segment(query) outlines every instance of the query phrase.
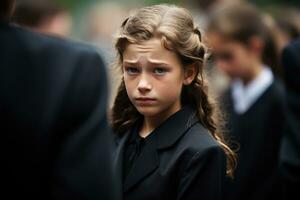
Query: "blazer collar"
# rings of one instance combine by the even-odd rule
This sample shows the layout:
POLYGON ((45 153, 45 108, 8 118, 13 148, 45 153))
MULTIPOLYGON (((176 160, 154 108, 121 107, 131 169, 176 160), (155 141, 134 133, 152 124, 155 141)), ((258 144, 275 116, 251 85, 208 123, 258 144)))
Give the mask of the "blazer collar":
POLYGON ((184 106, 181 110, 174 114, 165 121, 161 126, 156 129, 159 133, 158 135, 157 133, 157 147, 158 149, 162 149, 167 148, 171 146, 183 135, 196 123, 200 120, 196 117, 196 112, 192 107, 188 106, 184 106))

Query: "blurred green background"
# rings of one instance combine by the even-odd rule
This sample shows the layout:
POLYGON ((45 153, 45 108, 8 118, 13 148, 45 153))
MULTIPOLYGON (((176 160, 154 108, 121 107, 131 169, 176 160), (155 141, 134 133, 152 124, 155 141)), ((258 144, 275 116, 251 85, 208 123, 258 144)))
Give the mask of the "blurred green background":
MULTIPOLYGON (((248 0, 260 6, 277 5, 296 5, 300 6, 300 1, 298 0, 248 0)), ((77 7, 79 7, 90 4, 91 3, 104 1, 106 0, 53 0, 55 1, 66 7, 70 9, 74 9, 77 7)), ((183 1, 177 0, 131 0, 111 0, 109 1, 119 2, 123 4, 132 3, 130 4, 138 3, 142 2, 147 5, 151 4, 164 3, 177 3, 183 1)))

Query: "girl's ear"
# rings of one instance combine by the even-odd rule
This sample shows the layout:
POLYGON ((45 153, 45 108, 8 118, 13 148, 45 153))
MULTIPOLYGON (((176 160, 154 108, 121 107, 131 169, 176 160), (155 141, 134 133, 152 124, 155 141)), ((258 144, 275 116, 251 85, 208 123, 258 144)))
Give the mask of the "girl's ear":
POLYGON ((197 66, 195 64, 191 64, 191 65, 186 66, 186 68, 184 72, 184 79, 183 83, 184 85, 188 85, 192 83, 192 82, 195 78, 197 74, 198 70, 197 71, 197 66))

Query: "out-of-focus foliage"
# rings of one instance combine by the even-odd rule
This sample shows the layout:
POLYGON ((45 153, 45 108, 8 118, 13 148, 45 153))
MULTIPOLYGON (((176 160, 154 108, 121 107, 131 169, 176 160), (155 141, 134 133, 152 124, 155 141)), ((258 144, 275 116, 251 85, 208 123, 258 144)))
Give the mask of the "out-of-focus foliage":
POLYGON ((87 5, 94 2, 103 2, 107 1, 114 2, 118 2, 122 4, 128 4, 126 3, 135 4, 135 3, 142 4, 140 3, 147 5, 151 4, 168 3, 177 3, 181 1, 182 0, 53 0, 55 1, 61 5, 71 9, 77 8, 78 6, 87 5))
MULTIPOLYGON (((186 0, 52 0, 67 8, 72 10, 74 9, 78 9, 79 7, 88 5, 95 2, 103 2, 107 1, 114 2, 118 2, 125 5, 128 4, 137 4, 141 5, 142 4, 146 5, 164 3, 175 3, 186 2, 186 0)), ((300 7, 300 0, 247 0, 257 5, 263 7, 267 6, 280 5, 295 5, 300 7)), ((192 0, 195 1, 197 0, 192 0)))

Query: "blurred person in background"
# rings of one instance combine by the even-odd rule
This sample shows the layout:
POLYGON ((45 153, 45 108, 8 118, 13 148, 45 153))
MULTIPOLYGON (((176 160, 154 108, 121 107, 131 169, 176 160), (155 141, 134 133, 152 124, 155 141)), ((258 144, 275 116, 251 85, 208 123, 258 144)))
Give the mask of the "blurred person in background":
POLYGON ((281 150, 280 169, 284 184, 284 200, 291 200, 299 197, 300 179, 300 78, 300 37, 284 49, 282 57, 282 63, 284 67, 284 71, 286 87, 287 103, 288 107, 287 122, 287 128, 283 138, 282 146, 281 150))
POLYGON ((281 193, 281 185, 278 172, 279 149, 285 121, 284 90, 280 80, 277 76, 278 57, 275 42, 270 33, 269 27, 264 22, 263 17, 256 7, 246 2, 241 2, 222 6, 213 12, 209 21, 207 30, 208 38, 212 48, 212 52, 217 66, 227 74, 231 79, 230 87, 221 101, 228 113, 228 134, 233 144, 237 143, 237 147, 238 161, 234 179, 225 181, 223 200, 272 200, 277 198, 281 193))
POLYGON ((60 6, 56 3, 50 0, 17 0, 16 7, 13 17, 13 22, 19 25, 41 33, 59 36, 64 37, 69 36, 72 26, 72 19, 69 13, 69 11, 60 6))
POLYGON ((284 47, 285 47, 291 42, 296 39, 300 37, 300 9, 296 7, 285 7, 279 6, 281 7, 274 7, 270 12, 274 18, 275 19, 278 30, 276 31, 277 33, 277 38, 279 50, 280 55, 281 54, 284 47))
MULTIPOLYGON (((215 8, 225 4, 237 2, 242 1, 240 0, 183 0, 184 4, 191 10, 195 19, 195 23, 200 27, 202 28, 204 33, 207 25, 208 18, 211 13, 215 8)), ((217 97, 221 94, 228 88, 229 82, 229 78, 225 75, 223 71, 219 70, 212 61, 211 57, 208 57, 206 64, 205 62, 206 67, 205 68, 205 72, 207 75, 209 81, 208 82, 211 88, 211 90, 209 91, 212 95, 217 97)), ((206 40, 205 36, 203 40, 206 40)))
POLYGON ((92 47, 59 38, 42 35, 16 26, 10 23, 9 19, 13 10, 14 0, 0 0, 0 119, 1 147, 1 180, 4 184, 2 188, 2 196, 8 199, 63 199, 86 200, 113 199, 117 194, 114 190, 116 186, 113 181, 112 164, 111 156, 112 152, 112 140, 107 121, 107 84, 105 67, 102 60, 96 50, 92 47))
POLYGON ((211 11, 213 11, 215 7, 217 7, 222 4, 232 3, 242 1, 240 0, 183 0, 183 2, 187 5, 189 5, 189 7, 198 9, 198 10, 207 14, 211 13, 211 11))

